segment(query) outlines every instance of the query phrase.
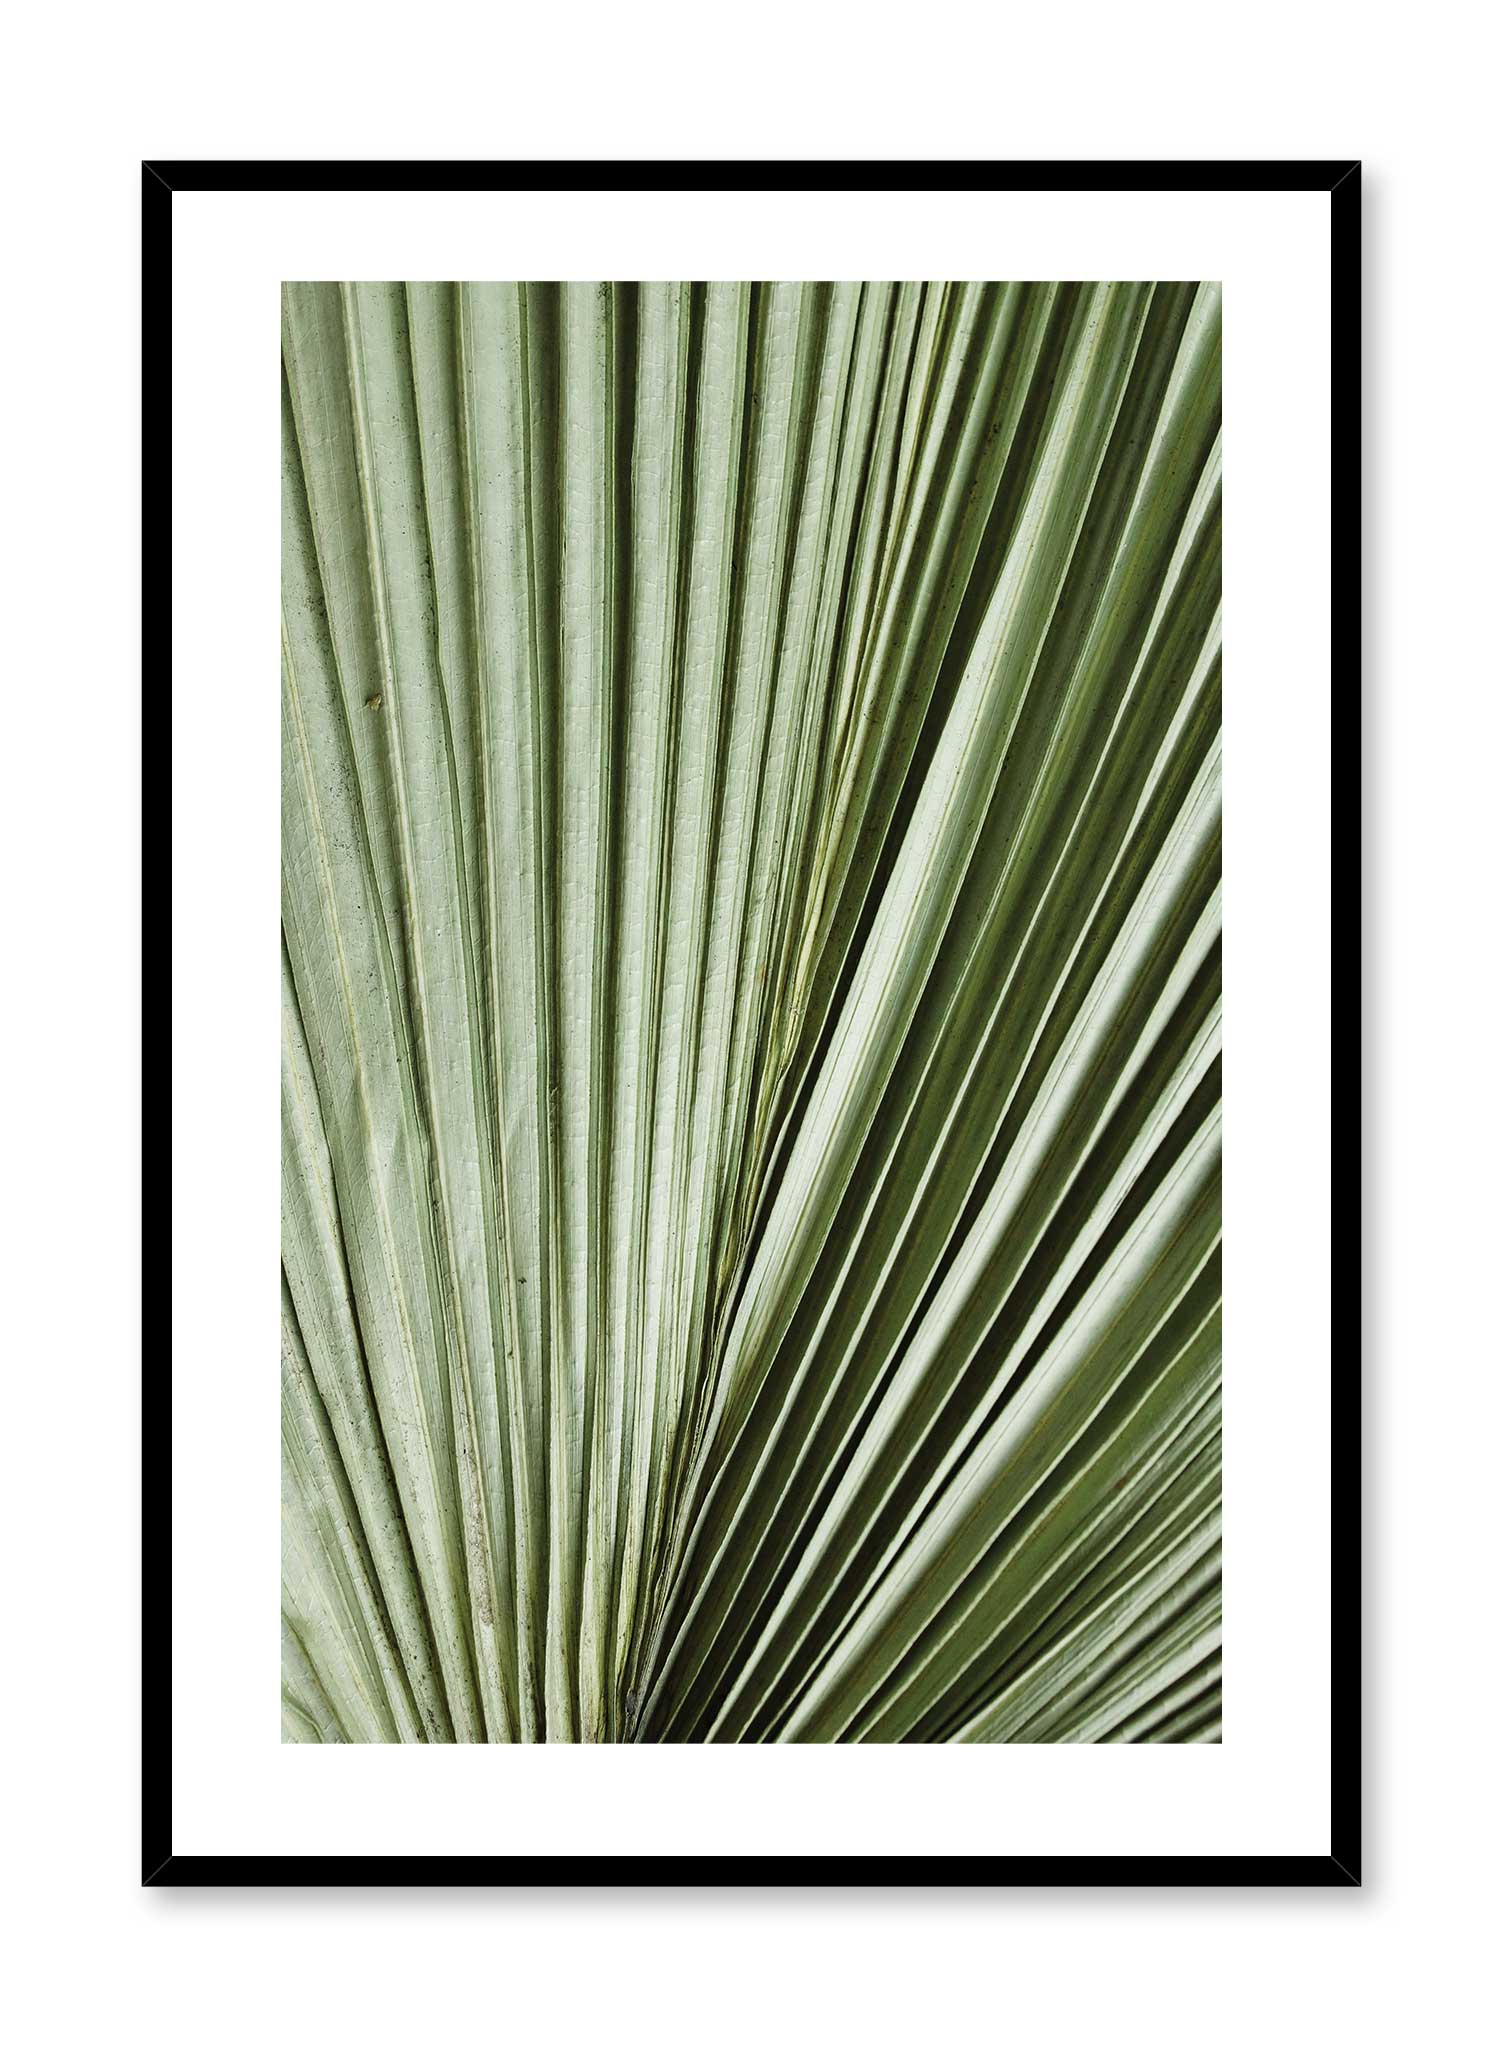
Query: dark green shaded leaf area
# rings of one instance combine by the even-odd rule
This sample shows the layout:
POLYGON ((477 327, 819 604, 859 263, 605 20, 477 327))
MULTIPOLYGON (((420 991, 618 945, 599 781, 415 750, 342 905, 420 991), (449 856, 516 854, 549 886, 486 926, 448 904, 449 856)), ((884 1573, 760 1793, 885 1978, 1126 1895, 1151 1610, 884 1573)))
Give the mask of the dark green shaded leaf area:
POLYGON ((1220 293, 1205 284, 295 284, 284 298, 283 1204, 284 1735, 331 1742, 1195 1742, 1220 1740, 1220 293))

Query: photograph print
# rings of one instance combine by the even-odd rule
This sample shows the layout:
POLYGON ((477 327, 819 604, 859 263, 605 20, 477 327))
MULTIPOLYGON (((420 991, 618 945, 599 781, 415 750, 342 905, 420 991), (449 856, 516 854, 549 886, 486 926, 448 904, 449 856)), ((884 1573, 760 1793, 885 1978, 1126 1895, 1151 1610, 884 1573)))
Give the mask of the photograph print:
POLYGON ((406 282, 289 282, 282 305, 282 1738, 289 1743, 798 1743, 1214 1744, 1221 1742, 1220 291, 1216 282, 406 282))

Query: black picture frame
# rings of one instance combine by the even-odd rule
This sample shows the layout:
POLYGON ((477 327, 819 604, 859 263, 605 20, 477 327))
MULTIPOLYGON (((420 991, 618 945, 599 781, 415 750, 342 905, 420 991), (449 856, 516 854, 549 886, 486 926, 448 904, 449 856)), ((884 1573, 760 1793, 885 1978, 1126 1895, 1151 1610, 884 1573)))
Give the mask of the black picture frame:
MULTIPOLYGON (((155 1676, 171 1667, 171 1375, 143 1373, 143 1595, 142 1885, 147 1886, 915 1886, 1358 1886, 1361 1882, 1361 1362, 1358 1344, 1332 1321, 1330 1366, 1340 1422, 1332 1442, 1331 1853, 1327 1855, 796 1857, 181 1855, 173 1851, 171 1692, 155 1676)), ((1332 700, 1360 703, 1361 164, 1350 160, 1133 162, 426 162, 192 161, 155 159, 142 162, 143 676, 171 676, 171 459, 173 195, 179 192, 330 191, 554 191, 626 186, 633 190, 871 190, 1329 192, 1331 207, 1332 700)), ((170 865, 171 734, 161 686, 144 692, 149 781, 144 793, 145 852, 158 872, 170 865)), ((1350 757, 1332 768, 1333 877, 1350 877, 1361 832, 1350 757)), ((1332 1148, 1353 1159, 1360 1143, 1360 1081, 1352 1061, 1333 1063, 1332 1148)), ((1349 927, 1333 960, 1333 1019, 1354 1030, 1359 942, 1349 927)), ((1359 1283, 1356 1231, 1333 1233, 1334 1299, 1349 1310, 1359 1283)), ((146 986, 171 969, 166 919, 147 922, 146 986)), ((162 1028, 154 1021, 148 1060, 157 1067, 162 1028)))

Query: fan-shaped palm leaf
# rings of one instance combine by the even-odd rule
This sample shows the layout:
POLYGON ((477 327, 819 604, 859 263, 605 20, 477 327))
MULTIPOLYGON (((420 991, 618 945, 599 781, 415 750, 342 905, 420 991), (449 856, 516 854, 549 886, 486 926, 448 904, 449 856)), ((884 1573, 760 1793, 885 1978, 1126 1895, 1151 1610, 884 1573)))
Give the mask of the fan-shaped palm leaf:
POLYGON ((329 1741, 1183 1741, 1219 1736, 1219 306, 1214 288, 1185 285, 297 285, 284 314, 284 1732, 329 1741))

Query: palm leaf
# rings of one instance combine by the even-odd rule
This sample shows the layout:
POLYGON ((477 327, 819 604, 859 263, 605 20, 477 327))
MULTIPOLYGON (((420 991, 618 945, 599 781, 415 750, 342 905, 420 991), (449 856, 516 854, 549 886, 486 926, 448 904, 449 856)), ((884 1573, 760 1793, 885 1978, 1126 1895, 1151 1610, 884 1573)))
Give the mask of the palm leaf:
POLYGON ((1219 293, 1208 285, 290 285, 284 303, 284 1734, 321 1741, 1198 1741, 1219 1739, 1219 293))

